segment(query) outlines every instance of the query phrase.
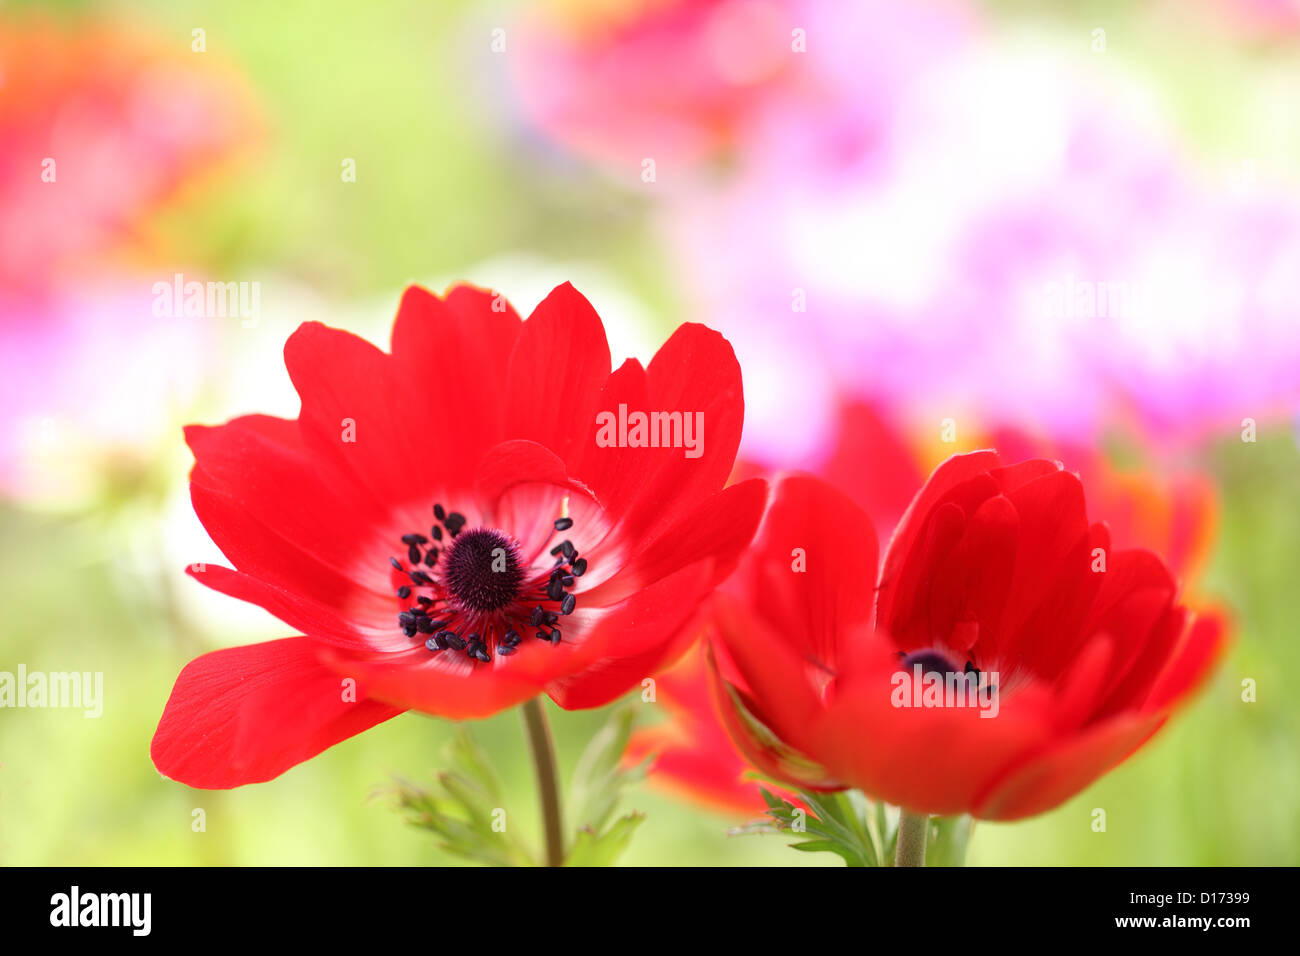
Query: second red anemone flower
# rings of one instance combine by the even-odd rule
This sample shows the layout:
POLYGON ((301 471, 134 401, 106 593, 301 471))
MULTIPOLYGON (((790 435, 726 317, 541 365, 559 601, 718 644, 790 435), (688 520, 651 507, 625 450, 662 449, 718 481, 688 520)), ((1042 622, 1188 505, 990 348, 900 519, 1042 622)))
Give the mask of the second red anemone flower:
POLYGON ((809 790, 853 787, 912 812, 1012 820, 1052 809, 1126 758, 1156 732, 1206 675, 1223 648, 1222 626, 1212 614, 1195 618, 1177 600, 1177 584, 1160 559, 1146 550, 1112 550, 1107 526, 1087 520, 1081 481, 1056 463, 1037 459, 1005 467, 992 452, 954 456, 933 474, 903 515, 877 575, 877 539, 870 519, 848 498, 814 478, 787 477, 775 488, 754 549, 715 602, 714 671, 728 731, 757 768, 777 779, 809 790), (917 671, 941 679, 970 673, 990 687, 998 708, 899 703, 897 677, 917 671))
POLYGON ((553 291, 524 323, 501 297, 462 285, 441 298, 413 286, 402 298, 389 354, 348 333, 309 322, 289 338, 284 359, 303 406, 296 421, 251 415, 216 427, 191 426, 186 435, 196 460, 190 483, 196 513, 233 565, 192 571, 207 586, 265 608, 305 636, 208 653, 187 665, 176 682, 152 744, 154 762, 165 775, 197 787, 219 788, 266 780, 347 737, 408 709, 457 718, 482 717, 545 693, 566 709, 599 706, 619 696, 681 648, 679 632, 750 541, 761 514, 766 486, 758 480, 726 488, 744 417, 741 376, 731 348, 721 336, 699 325, 682 325, 646 368, 631 359, 613 372, 602 323, 586 299, 566 284, 553 291), (695 417, 705 428, 688 451, 670 442, 600 441, 601 414, 695 417))

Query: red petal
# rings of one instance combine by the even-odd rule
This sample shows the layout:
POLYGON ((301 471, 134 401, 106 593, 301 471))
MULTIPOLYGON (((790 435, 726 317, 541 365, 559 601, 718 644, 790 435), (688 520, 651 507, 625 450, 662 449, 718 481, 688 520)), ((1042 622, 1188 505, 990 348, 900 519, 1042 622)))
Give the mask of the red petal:
POLYGON ((810 734, 812 751, 841 779, 879 799, 916 811, 947 815, 971 811, 985 784, 1022 754, 1041 748, 1052 736, 1051 695, 1046 688, 1033 684, 1019 686, 1013 694, 1001 694, 997 716, 982 717, 980 707, 894 706, 892 680, 899 671, 894 645, 879 636, 859 645, 848 676, 825 715, 810 734))
POLYGON ((861 638, 870 629, 876 561, 875 533, 868 517, 845 496, 818 479, 793 475, 777 483, 753 550, 713 606, 723 675, 732 685, 742 682, 752 701, 753 716, 793 748, 800 748, 803 734, 822 706, 849 642, 861 638))
POLYGON ((1050 654, 1052 644, 1038 627, 1026 627, 1040 607, 1050 606, 1049 619, 1058 630, 1063 623, 1077 633, 1092 596, 1100 586, 1101 576, 1091 573, 1088 546, 1091 531, 1086 516, 1082 484, 1076 476, 1052 467, 1049 472, 1028 480, 1006 493, 1018 513, 1020 539, 1010 591, 998 627, 1005 667, 1018 662, 1038 673, 1056 673, 1042 657, 1050 654), (1072 618, 1064 613, 1066 608, 1078 611, 1072 618))
MULTIPOLYGON (((317 640, 349 647, 358 647, 366 643, 366 636, 375 633, 360 624, 365 621, 386 622, 392 619, 393 603, 391 599, 376 595, 364 601, 359 600, 345 610, 304 596, 295 588, 281 588, 249 575, 216 565, 191 565, 186 571, 201 583, 223 594, 260 606, 291 627, 317 640)), ((391 635, 391 629, 386 624, 382 625, 384 635, 391 635)))
POLYGON ((934 513, 941 503, 958 491, 965 493, 956 513, 948 508, 942 535, 944 547, 930 551, 944 554, 959 537, 958 529, 966 514, 973 513, 983 499, 998 493, 997 485, 986 473, 1000 464, 995 452, 981 451, 952 457, 939 466, 913 500, 895 530, 887 548, 880 574, 877 619, 883 626, 891 626, 910 612, 920 583, 921 563, 905 571, 905 564, 915 562, 914 549, 928 537, 937 533, 931 526, 934 513))
POLYGON ((975 812, 980 817, 1003 820, 1016 819, 1044 812, 1074 795, 1132 754, 1161 727, 1173 707, 1181 705, 1213 668, 1224 648, 1224 622, 1212 615, 1199 619, 1189 630, 1178 651, 1170 659, 1140 713, 1124 712, 1091 727, 1083 734, 1060 741, 1030 759, 1022 759, 1015 768, 996 781, 980 799, 975 812))
POLYGON ((537 483, 553 485, 559 494, 573 487, 568 477, 563 461, 550 450, 532 441, 516 439, 495 445, 479 460, 474 479, 475 496, 486 518, 491 521, 500 500, 507 492, 521 484, 537 483))
POLYGON ((1113 551, 1108 557, 1108 565, 1086 626, 1086 633, 1107 633, 1113 638, 1115 652, 1107 687, 1098 697, 1096 714, 1115 713, 1144 699, 1157 670, 1166 659, 1181 630, 1181 623, 1166 619, 1176 611, 1172 607, 1176 586, 1168 571, 1155 555, 1141 550, 1113 551))
POLYGON ((429 447, 443 452, 437 463, 438 477, 449 489, 467 488, 480 455, 506 437, 507 391, 502 380, 522 328, 520 317, 504 298, 486 290, 458 284, 441 299, 415 285, 405 291, 392 332, 392 360, 408 391, 418 398, 404 413, 409 429, 429 447))
POLYGON ((1019 518, 1015 508, 1005 496, 999 495, 985 500, 967 522, 960 540, 934 572, 929 594, 929 626, 935 639, 948 642, 952 650, 972 650, 968 647, 959 648, 953 642, 957 623, 973 621, 981 624, 974 645, 978 648, 976 659, 983 662, 997 659, 997 635, 992 629, 1001 616, 1009 592, 1019 538, 1019 518))
POLYGON ((1001 466, 997 454, 990 451, 978 451, 971 453, 953 456, 940 465, 917 494, 901 519, 889 546, 889 552, 905 553, 912 545, 928 513, 946 496, 963 483, 987 474, 989 470, 1001 466))
MULTIPOLYGON (((637 541, 624 542, 627 548, 640 547, 626 557, 619 572, 587 593, 587 599, 602 605, 611 604, 625 599, 636 591, 688 565, 696 565, 709 589, 731 573, 741 555, 750 544, 761 519, 768 486, 762 479, 753 479, 724 489, 685 513, 676 513, 674 523, 656 539, 644 544, 637 541)), ((620 526, 614 532, 622 539, 624 529, 620 526)))
POLYGON ((1156 715, 1142 717, 1128 715, 1095 726, 1081 736, 1059 739, 1054 746, 1033 759, 1025 759, 1015 764, 1013 769, 985 790, 971 808, 979 818, 994 820, 1013 820, 1035 815, 1051 809, 1078 793, 1137 749, 1159 728, 1164 718, 1156 715))
POLYGON ((699 632, 691 624, 696 621, 699 605, 713 588, 707 564, 683 566, 679 571, 637 591, 618 604, 591 612, 592 625, 575 660, 576 665, 547 685, 547 692, 558 705, 569 710, 600 707, 618 698, 681 654, 699 632))
POLYGON ((915 540, 915 546, 904 559, 892 546, 878 586, 877 625, 892 638, 896 645, 905 650, 926 647, 948 639, 949 634, 934 634, 929 615, 931 589, 939 578, 939 569, 966 534, 966 514, 959 504, 950 501, 939 504, 929 516, 921 533, 915 540))
POLYGON ((367 512, 359 489, 301 446, 298 423, 251 415, 216 427, 189 426, 184 433, 197 461, 191 476, 191 496, 197 514, 214 541, 239 569, 280 588, 293 589, 325 605, 337 606, 365 589, 387 590, 386 572, 377 562, 374 570, 357 567, 357 554, 386 548, 373 516, 367 512))
MULTIPOLYGON (((764 720, 765 715, 751 705, 754 700, 722 676, 722 667, 717 660, 710 657, 710 672, 722 722, 729 737, 745 758, 763 774, 799 788, 822 791, 843 789, 844 785, 824 767, 789 743, 790 732, 778 731, 764 720)), ((770 697, 765 703, 775 703, 770 697)))
POLYGON ((523 326, 507 367, 493 385, 505 391, 507 407, 506 437, 528 439, 547 447, 566 462, 579 459, 593 430, 599 395, 610 373, 611 363, 603 326, 593 307, 567 282, 555 288, 537 307, 523 326))
MULTIPOLYGON (((563 670, 572 649, 562 645, 554 648, 538 647, 512 657, 495 657, 490 670, 475 669, 474 673, 448 669, 445 655, 431 655, 421 647, 408 653, 363 656, 328 648, 322 652, 322 658, 336 674, 355 678, 371 696, 397 707, 455 719, 481 719, 535 697, 540 693, 548 672, 563 670)), ((451 663, 471 667, 466 659, 458 655, 451 663)))
POLYGON ((429 399, 405 386, 392 357, 357 336, 313 322, 301 325, 285 344, 285 364, 303 403, 299 419, 304 442, 313 453, 351 475, 370 492, 372 507, 383 511, 412 499, 431 500, 436 492, 447 487, 439 477, 439 449, 433 448, 412 424, 418 408, 429 399))
POLYGON ((837 670, 843 644, 871 627, 875 598, 873 585, 877 570, 877 544, 875 530, 866 514, 843 494, 816 478, 790 475, 776 485, 751 555, 739 577, 757 613, 793 647, 831 674, 837 670))
POLYGON ((402 712, 356 693, 356 702, 345 701, 342 678, 319 662, 313 642, 305 638, 292 638, 210 652, 189 663, 179 675, 153 739, 150 753, 160 773, 196 788, 221 789, 269 780, 339 742, 402 712))
POLYGON ((1158 678, 1143 709, 1150 711, 1157 711, 1177 706, 1203 682, 1223 654, 1227 644, 1227 626, 1223 618, 1217 614, 1210 613, 1198 617, 1158 678))
POLYGON ((572 472, 590 486, 607 509, 618 518, 627 536, 653 539, 678 518, 681 509, 692 507, 723 487, 732 469, 740 436, 744 408, 740 369, 730 345, 720 334, 698 324, 684 324, 667 340, 644 372, 637 363, 625 363, 609 381, 600 396, 599 411, 618 417, 620 404, 627 405, 627 412, 681 414, 681 426, 668 436, 681 447, 602 447, 597 441, 600 430, 592 420, 584 456, 572 472), (688 421, 691 425, 693 448, 684 448, 688 421), (667 501, 675 502, 679 512, 663 507, 667 501))

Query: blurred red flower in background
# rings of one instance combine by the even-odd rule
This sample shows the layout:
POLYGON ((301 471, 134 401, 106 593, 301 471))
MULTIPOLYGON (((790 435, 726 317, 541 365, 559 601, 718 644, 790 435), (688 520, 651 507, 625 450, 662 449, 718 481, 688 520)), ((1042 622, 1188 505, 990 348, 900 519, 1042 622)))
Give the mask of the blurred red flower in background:
POLYGON ((192 573, 209 587, 265 608, 306 636, 206 653, 182 670, 158 727, 151 752, 160 772, 195 787, 220 788, 269 779, 339 741, 407 709, 456 718, 483 717, 546 692, 564 708, 596 707, 615 698, 681 651, 684 626, 752 539, 766 492, 762 480, 725 487, 744 419, 740 370, 725 339, 700 325, 681 325, 646 368, 630 359, 612 374, 603 324, 587 300, 567 284, 557 287, 524 323, 499 295, 459 285, 441 299, 415 286, 405 292, 393 331, 390 355, 347 333, 310 322, 285 344, 285 362, 303 403, 297 421, 250 415, 217 427, 191 426, 186 435, 196 460, 190 483, 195 512, 237 570, 211 566, 192 573), (597 414, 625 404, 628 409, 697 412, 709 429, 696 458, 675 447, 606 447, 598 439, 597 414))
MULTIPOLYGON (((1170 565, 1191 591, 1207 552, 1215 523, 1213 493, 1208 481, 1196 475, 1157 476, 1116 471, 1099 452, 1084 447, 1064 446, 1014 431, 1001 431, 993 443, 1011 458, 1058 454, 1079 465, 1084 486, 1108 517, 1111 542, 1117 547, 1146 547, 1169 556, 1170 565)), ((719 696, 710 693, 701 650, 659 677, 659 691, 672 720, 636 735, 633 742, 633 757, 658 752, 652 781, 728 814, 761 813, 765 806, 752 779, 756 770, 720 731, 720 719, 726 716, 748 753, 755 753, 751 726, 739 721, 724 689, 722 712, 718 710, 719 696)), ((842 407, 834 444, 818 471, 831 484, 843 491, 880 529, 892 528, 921 484, 923 454, 909 446, 902 432, 881 409, 855 402, 842 407)), ((815 786, 838 783, 828 777, 801 778, 774 758, 781 748, 758 747, 755 759, 769 775, 815 786)), ((775 621, 795 607, 777 600, 762 605, 775 621)), ((761 558, 753 556, 736 574, 737 580, 750 573, 761 558)), ((761 473, 762 469, 748 462, 737 471, 743 475, 761 473)), ((704 626, 706 641, 717 634, 715 621, 704 626)))
POLYGON ((21 14, 8 18, 0 37, 0 327, 0 403, 7 409, 0 431, 0 491, 21 501, 63 507, 143 484, 162 435, 171 433, 202 384, 216 331, 208 324, 153 315, 151 287, 162 272, 170 279, 177 262, 157 265, 169 252, 153 226, 161 211, 200 190, 260 142, 260 127, 250 94, 239 76, 214 56, 194 54, 188 44, 122 26, 21 14))
POLYGON ((0 157, 0 281, 6 292, 41 290, 57 270, 83 255, 101 253, 114 242, 143 239, 145 218, 182 188, 196 189, 199 178, 235 161, 239 151, 253 145, 257 130, 249 97, 238 77, 210 57, 121 26, 86 24, 73 26, 28 16, 9 23, 0 35, 0 62, 5 95, 0 98, 0 133, 6 146, 0 157))

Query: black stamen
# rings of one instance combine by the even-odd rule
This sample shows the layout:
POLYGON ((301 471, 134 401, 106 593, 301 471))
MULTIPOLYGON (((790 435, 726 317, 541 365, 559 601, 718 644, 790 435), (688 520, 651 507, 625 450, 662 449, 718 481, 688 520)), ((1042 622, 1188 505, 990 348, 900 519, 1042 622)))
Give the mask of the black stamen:
MULTIPOLYGON (((418 533, 400 535, 409 563, 390 556, 390 566, 408 576, 411 583, 397 587, 399 600, 413 602, 399 612, 398 624, 406 636, 428 635, 425 645, 430 652, 451 649, 464 652, 472 660, 488 664, 494 655, 509 656, 517 653, 524 637, 508 624, 520 625, 525 614, 537 637, 557 646, 563 639, 556 622, 575 611, 578 597, 570 591, 589 566, 570 540, 563 540, 549 551, 556 560, 543 585, 534 575, 542 572, 523 567, 519 545, 508 533, 489 528, 469 528, 467 516, 435 502, 428 536, 418 533), (459 636, 452 628, 473 623, 483 631, 459 636), (412 595, 417 587, 430 588, 429 595, 412 595)), ((564 532, 576 526, 573 517, 565 516, 553 520, 555 532, 564 532)))
POLYGON ((478 634, 471 634, 469 637, 469 645, 467 651, 467 655, 482 662, 489 662, 491 658, 487 652, 485 645, 478 634))

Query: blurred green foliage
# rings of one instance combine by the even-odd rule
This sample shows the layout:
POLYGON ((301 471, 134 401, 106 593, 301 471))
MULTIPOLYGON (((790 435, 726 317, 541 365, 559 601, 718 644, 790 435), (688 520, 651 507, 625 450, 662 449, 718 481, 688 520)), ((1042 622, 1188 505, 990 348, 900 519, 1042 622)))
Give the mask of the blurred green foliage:
MULTIPOLYGON (((192 28, 206 29, 208 51, 244 72, 264 117, 265 137, 239 173, 165 214, 159 228, 178 257, 242 278, 270 269, 333 299, 390 298, 411 278, 453 273, 486 257, 521 250, 546 258, 597 259, 652 309, 665 329, 677 320, 674 288, 646 228, 643 200, 540 144, 508 114, 485 37, 516 5, 414 0, 376 4, 153 1, 40 5, 61 15, 122 17, 188 48, 192 28), (342 159, 357 159, 357 183, 341 183, 342 159)), ((171 566, 158 573, 131 558, 127 542, 161 516, 139 506, 80 518, 0 512, 0 669, 104 671, 106 705, 98 721, 57 709, 0 711, 0 864, 459 864, 373 791, 397 777, 429 782, 454 730, 450 723, 409 714, 383 724, 268 783, 227 792, 198 792, 160 778, 149 759, 149 740, 176 673, 199 649, 240 640, 217 619, 194 624, 177 610, 176 593, 202 587, 171 566), (205 832, 192 830, 193 810, 205 810, 205 832)), ((976 825, 968 859, 975 864, 1300 864, 1300 702, 1288 683, 1300 666, 1295 614, 1300 573, 1300 458, 1292 435, 1270 434, 1254 445, 1231 441, 1216 449, 1210 465, 1223 484, 1221 537, 1206 589, 1235 611, 1238 637, 1228 660, 1194 705, 1135 758, 1053 813, 1016 825, 976 825), (1241 702, 1241 679, 1257 681, 1258 703, 1241 702), (1107 810, 1107 832, 1092 832, 1092 808, 1107 810)), ((782 835, 728 837, 727 827, 742 823, 679 804, 642 785, 619 808, 646 812, 622 863, 836 865, 832 855, 794 853, 782 835)), ((476 737, 496 761, 512 826, 534 847, 540 832, 531 768, 516 713, 475 724, 476 737)), ((606 714, 551 712, 565 780, 606 714)), ((1227 109, 1203 114, 1198 134, 1210 139, 1233 121, 1227 109)), ((1088 6, 1121 23, 1125 14, 1112 3, 1088 6)), ((1174 66, 1184 78, 1209 75, 1174 66)))

